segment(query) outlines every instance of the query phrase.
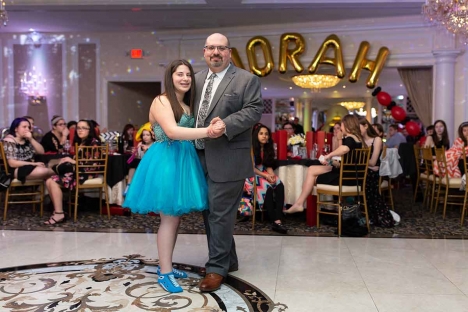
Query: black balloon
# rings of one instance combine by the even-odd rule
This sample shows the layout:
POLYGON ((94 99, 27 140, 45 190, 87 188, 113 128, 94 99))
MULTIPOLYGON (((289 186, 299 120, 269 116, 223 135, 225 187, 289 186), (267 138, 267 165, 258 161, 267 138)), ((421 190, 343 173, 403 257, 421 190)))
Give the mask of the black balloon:
POLYGON ((376 87, 372 93, 372 96, 375 96, 382 90, 381 87, 377 87, 377 89, 376 87))
POLYGON ((396 104, 393 100, 387 107, 387 110, 391 110, 392 108, 396 106, 396 104))

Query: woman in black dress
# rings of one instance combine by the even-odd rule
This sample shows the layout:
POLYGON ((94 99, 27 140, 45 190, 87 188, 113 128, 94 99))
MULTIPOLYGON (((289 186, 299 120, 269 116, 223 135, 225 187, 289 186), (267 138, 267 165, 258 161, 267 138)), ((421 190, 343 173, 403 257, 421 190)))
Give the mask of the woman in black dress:
MULTIPOLYGON (((318 165, 310 166, 307 171, 307 176, 302 188, 302 191, 299 197, 291 207, 284 212, 289 214, 304 211, 304 203, 316 184, 320 184, 339 185, 339 177, 340 175, 339 162, 335 161, 332 161, 332 157, 344 155, 355 149, 363 147, 363 139, 361 134, 359 121, 357 117, 353 115, 347 115, 343 117, 341 125, 341 131, 345 137, 342 142, 342 145, 328 155, 324 155, 324 159, 322 161, 322 165, 318 165)), ((346 180, 342 182, 345 184, 355 185, 355 181, 350 180, 346 180)))
POLYGON ((48 168, 41 162, 34 162, 34 154, 44 154, 44 150, 41 144, 33 138, 30 122, 25 118, 16 118, 12 123, 10 127, 9 134, 3 141, 4 150, 10 172, 13 174, 14 178, 19 180, 23 183, 27 180, 31 180, 46 179, 54 174, 52 169, 48 168))
POLYGON ((52 130, 45 134, 41 141, 41 145, 43 146, 45 153, 50 152, 61 153, 63 150, 63 146, 68 138, 69 131, 66 124, 65 119, 61 117, 56 115, 51 119, 52 130))

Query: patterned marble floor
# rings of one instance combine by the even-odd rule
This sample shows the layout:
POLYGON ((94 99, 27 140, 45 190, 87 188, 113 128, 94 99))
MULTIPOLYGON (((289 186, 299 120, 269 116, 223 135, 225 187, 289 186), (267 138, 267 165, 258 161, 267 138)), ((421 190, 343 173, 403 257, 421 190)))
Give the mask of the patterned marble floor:
MULTIPOLYGON (((271 311, 360 311, 446 311, 455 312, 468 310, 468 243, 463 240, 447 240, 314 237, 247 236, 236 236, 241 269, 232 275, 234 279, 246 282, 272 300, 271 311)), ((109 261, 109 258, 125 259, 126 255, 137 254, 144 255, 150 267, 152 259, 157 259, 156 234, 102 233, 11 231, 0 231, 0 268, 14 267, 47 263, 74 262, 74 267, 56 265, 48 266, 51 275, 56 274, 59 288, 71 283, 81 284, 72 278, 82 278, 82 274, 72 269, 91 264, 74 261, 83 260, 102 259, 100 268, 122 266, 122 262, 109 261)), ((202 266, 207 258, 206 240, 203 235, 180 235, 173 261, 191 266, 202 266)), ((16 285, 8 282, 9 275, 2 271, 0 278, 0 311, 62 311, 58 305, 45 309, 18 307, 11 309, 5 306, 10 301, 5 294, 5 290, 16 285)), ((194 306, 171 310, 152 307, 152 311, 256 311, 249 305, 234 309, 228 306, 220 310, 210 296, 208 301, 210 309, 201 309, 194 306)), ((122 309, 100 310, 89 309, 84 311, 149 311, 133 303, 122 309)), ((37 265, 36 271, 16 272, 11 274, 45 274, 43 265, 37 265)), ((142 271, 149 273, 140 280, 144 284, 154 275, 150 268, 142 271)), ((229 285, 225 285, 236 293, 242 292, 229 285)), ((158 289, 152 289, 147 293, 158 294, 158 289)), ((84 289, 90 286, 83 280, 84 289)), ((86 270, 96 271, 95 266, 86 270)), ((196 279, 197 275, 191 274, 191 278, 196 279)), ((131 284, 139 282, 130 279, 131 284)), ((63 311, 82 311, 68 309, 63 311)))

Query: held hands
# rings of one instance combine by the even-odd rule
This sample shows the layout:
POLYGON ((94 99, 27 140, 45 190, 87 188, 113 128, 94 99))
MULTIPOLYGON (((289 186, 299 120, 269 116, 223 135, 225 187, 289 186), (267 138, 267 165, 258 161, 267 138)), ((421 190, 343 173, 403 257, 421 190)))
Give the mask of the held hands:
POLYGON ((270 183, 275 183, 276 181, 276 175, 267 173, 265 176, 266 180, 270 183))
POLYGON ((69 130, 70 129, 66 128, 62 131, 62 136, 65 137, 67 137, 69 134, 69 130))
POLYGON ((225 131, 225 124, 220 117, 216 117, 211 120, 210 125, 207 129, 208 129, 207 133, 208 137, 213 138, 217 138, 223 135, 225 131))
POLYGON ((45 164, 42 162, 32 162, 33 165, 37 167, 45 167, 45 164))

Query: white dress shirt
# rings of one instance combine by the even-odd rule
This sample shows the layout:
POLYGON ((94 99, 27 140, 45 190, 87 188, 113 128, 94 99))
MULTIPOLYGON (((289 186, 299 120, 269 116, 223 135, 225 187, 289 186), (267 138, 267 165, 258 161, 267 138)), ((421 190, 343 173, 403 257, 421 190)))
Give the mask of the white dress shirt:
MULTIPOLYGON (((221 72, 217 73, 216 72, 216 77, 214 78, 210 101, 208 105, 209 108, 212 100, 220 83, 231 65, 230 63, 229 66, 221 72)), ((209 80, 210 77, 213 72, 209 69, 203 88, 202 92, 201 97, 199 108, 201 107, 205 94, 205 93, 209 80)), ((197 114, 197 122, 196 127, 198 127, 198 115, 200 111, 200 108, 197 114)))

